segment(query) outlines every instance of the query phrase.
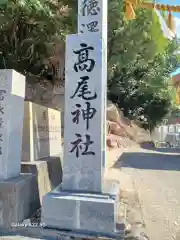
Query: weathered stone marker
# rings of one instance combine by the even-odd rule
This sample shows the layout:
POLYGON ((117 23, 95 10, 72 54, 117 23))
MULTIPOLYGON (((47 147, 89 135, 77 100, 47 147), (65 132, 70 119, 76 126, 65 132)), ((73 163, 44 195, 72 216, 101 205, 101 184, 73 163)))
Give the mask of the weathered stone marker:
POLYGON ((55 110, 32 102, 26 101, 24 104, 24 123, 23 134, 22 161, 31 162, 44 158, 51 156, 59 156, 62 151, 60 141, 61 143, 61 115, 60 111, 55 110))
POLYGON ((36 204, 33 198, 33 194, 36 194, 36 187, 34 186, 35 178, 32 174, 20 174, 21 168, 22 133, 23 127, 24 108, 25 86, 25 77, 13 70, 0 70, 0 203, 1 201, 0 208, 0 228, 10 227, 14 223, 19 223, 26 218, 36 209, 31 209, 34 207, 36 208, 36 204))
POLYGON ((61 165, 62 158, 61 135, 61 112, 29 101, 24 101, 24 119, 23 136, 22 153, 21 172, 26 173, 31 173, 37 175, 37 182, 39 194, 35 196, 37 198, 36 201, 39 202, 39 208, 43 196, 56 187, 62 182, 62 163, 61 165))
POLYGON ((65 105, 64 153, 63 170, 63 184, 43 198, 42 213, 42 222, 49 227, 79 231, 84 231, 84 233, 97 232, 101 234, 113 234, 117 233, 116 225, 117 217, 117 210, 119 191, 119 183, 111 181, 105 181, 103 176, 104 172, 106 154, 105 147, 106 129, 105 131, 106 119, 106 92, 107 70, 107 2, 103 0, 79 0, 78 21, 78 26, 79 34, 69 35, 66 40, 66 52, 65 105))
POLYGON ((25 83, 25 77, 16 72, 12 70, 0 70, 0 180, 3 180, 19 176, 21 167, 21 162, 22 138, 23 123, 24 109, 25 83))

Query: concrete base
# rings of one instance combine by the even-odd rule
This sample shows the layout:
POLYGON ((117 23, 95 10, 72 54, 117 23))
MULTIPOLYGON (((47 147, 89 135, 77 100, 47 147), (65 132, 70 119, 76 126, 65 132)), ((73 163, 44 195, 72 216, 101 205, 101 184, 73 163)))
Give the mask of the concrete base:
POLYGON ((62 172, 61 159, 58 157, 47 157, 49 158, 45 158, 38 161, 28 162, 21 162, 21 172, 24 173, 31 173, 37 176, 36 177, 36 178, 39 191, 39 200, 41 204, 42 202, 42 197, 56 187, 62 182, 62 172))
POLYGON ((31 174, 22 174, 20 176, 6 180, 0 182, 0 228, 10 228, 13 224, 17 224, 24 220, 26 218, 27 218, 38 208, 39 202, 37 202, 38 196, 37 198, 38 192, 35 176, 31 174))
POLYGON ((105 192, 101 194, 76 192, 63 191, 60 186, 51 192, 44 196, 43 200, 42 209, 42 216, 41 220, 47 227, 75 231, 83 231, 102 234, 112 234, 117 231, 116 226, 118 214, 119 187, 117 187, 117 182, 113 185, 111 180, 111 183, 106 184, 105 192), (113 191, 108 187, 113 186, 113 191))

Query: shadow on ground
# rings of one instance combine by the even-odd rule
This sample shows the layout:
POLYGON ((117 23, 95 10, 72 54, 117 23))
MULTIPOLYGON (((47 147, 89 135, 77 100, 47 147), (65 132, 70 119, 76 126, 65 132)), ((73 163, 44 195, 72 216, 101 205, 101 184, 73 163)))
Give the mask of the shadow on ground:
POLYGON ((180 171, 180 155, 175 155, 156 153, 152 153, 134 152, 130 152, 126 153, 123 153, 119 159, 117 160, 113 166, 113 168, 128 168, 143 169, 160 170, 179 171, 180 171))

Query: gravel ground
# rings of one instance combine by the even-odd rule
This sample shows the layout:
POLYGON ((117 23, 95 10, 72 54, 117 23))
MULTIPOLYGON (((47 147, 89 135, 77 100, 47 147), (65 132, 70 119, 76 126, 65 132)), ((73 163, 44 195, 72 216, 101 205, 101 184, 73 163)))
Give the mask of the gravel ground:
POLYGON ((156 151, 144 150, 134 150, 130 152, 122 154, 120 161, 116 162, 114 165, 115 168, 121 168, 122 172, 131 176, 135 184, 135 187, 140 199, 140 201, 143 217, 143 221, 145 222, 146 226, 147 233, 150 239, 155 240, 174 240, 172 239, 180 240, 180 157, 180 153, 173 149, 171 154, 167 150, 162 152, 161 150, 156 151))

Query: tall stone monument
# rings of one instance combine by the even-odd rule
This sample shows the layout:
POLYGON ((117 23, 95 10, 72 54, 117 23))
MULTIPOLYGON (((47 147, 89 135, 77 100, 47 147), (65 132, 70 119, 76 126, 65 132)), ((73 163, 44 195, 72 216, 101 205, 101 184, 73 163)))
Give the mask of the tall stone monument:
POLYGON ((36 203, 33 198, 36 190, 34 186, 35 180, 35 176, 28 174, 20 174, 21 170, 21 161, 22 139, 24 108, 25 86, 25 77, 15 71, 10 69, 6 70, 0 70, 0 217, 0 228, 4 228, 12 226, 12 224, 19 223, 26 218, 34 211, 36 207, 36 203))
POLYGON ((117 210, 119 191, 119 183, 104 180, 104 173, 106 153, 106 131, 105 127, 106 119, 106 110, 107 54, 107 0, 79 0, 78 5, 78 34, 68 35, 66 41, 66 63, 65 94, 64 149, 63 174, 63 184, 48 194, 43 198, 42 211, 42 221, 46 226, 55 228, 103 234, 114 234, 118 233, 116 226, 117 216, 117 210))
POLYGON ((25 84, 25 77, 18 73, 13 70, 0 70, 0 180, 5 180, 13 177, 17 177, 20 173, 21 167, 21 160, 22 138, 23 125, 24 109, 25 84))

